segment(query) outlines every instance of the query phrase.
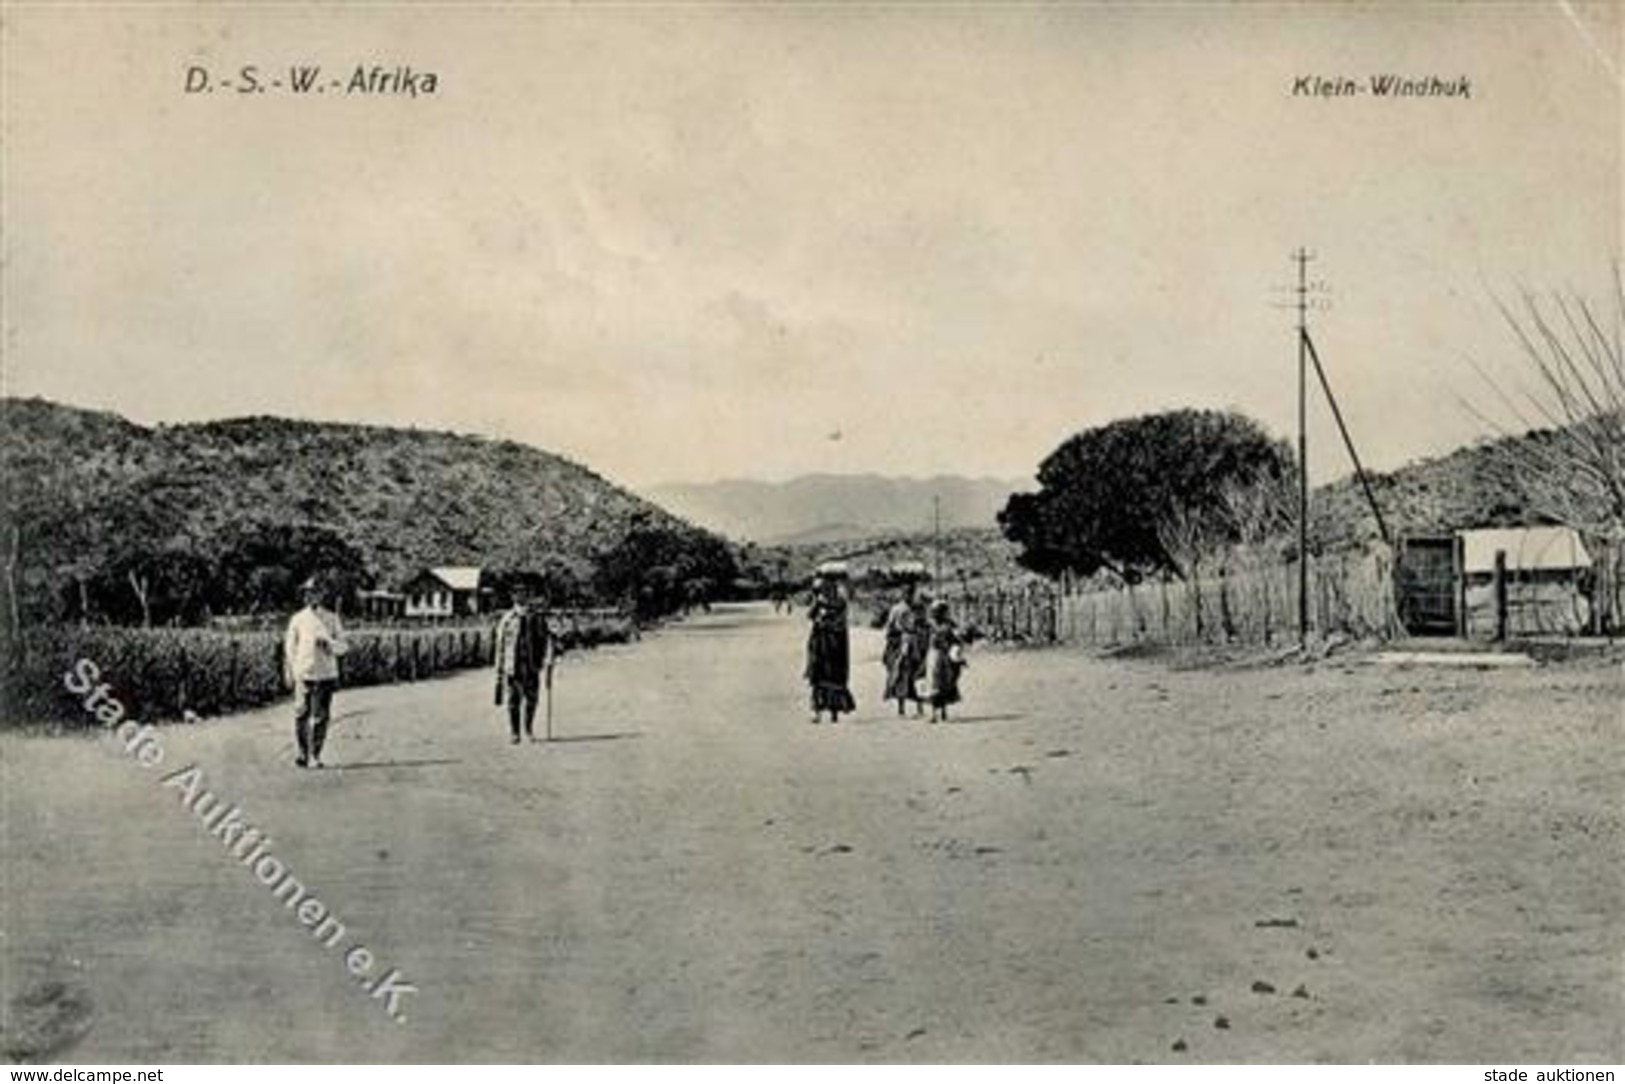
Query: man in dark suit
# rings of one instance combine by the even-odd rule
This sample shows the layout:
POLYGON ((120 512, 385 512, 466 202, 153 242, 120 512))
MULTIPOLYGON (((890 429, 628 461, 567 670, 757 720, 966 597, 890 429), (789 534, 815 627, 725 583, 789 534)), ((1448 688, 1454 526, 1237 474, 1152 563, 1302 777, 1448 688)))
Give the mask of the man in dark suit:
POLYGON ((501 705, 506 696, 512 744, 520 744, 522 734, 534 742, 533 724, 544 674, 549 684, 556 653, 555 640, 549 626, 545 607, 536 603, 527 587, 515 589, 513 606, 499 621, 496 632, 496 704, 501 705))

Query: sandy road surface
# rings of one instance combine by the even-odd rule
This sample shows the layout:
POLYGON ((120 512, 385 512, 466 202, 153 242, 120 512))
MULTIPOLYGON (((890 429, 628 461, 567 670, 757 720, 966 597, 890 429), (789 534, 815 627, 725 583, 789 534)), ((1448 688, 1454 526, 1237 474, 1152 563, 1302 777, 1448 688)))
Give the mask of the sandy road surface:
POLYGON ((628 646, 570 658, 560 676, 560 743, 510 748, 483 674, 340 694, 327 772, 298 773, 286 764, 287 707, 162 732, 163 770, 141 768, 103 739, 3 738, 3 1043, 10 1054, 76 1061, 343 1060, 546 1060, 1621 1061, 1625 1049, 1625 875, 1621 863, 1625 736, 1618 670, 1599 667, 1492 673, 1345 666, 1218 673, 1094 661, 1073 652, 979 652, 973 658, 963 719, 939 728, 887 716, 874 634, 854 634, 860 717, 837 728, 807 724, 798 677, 802 620, 745 609, 720 611, 628 646), (187 763, 274 839, 274 851, 369 950, 419 988, 396 1023, 198 821, 157 778, 187 763))

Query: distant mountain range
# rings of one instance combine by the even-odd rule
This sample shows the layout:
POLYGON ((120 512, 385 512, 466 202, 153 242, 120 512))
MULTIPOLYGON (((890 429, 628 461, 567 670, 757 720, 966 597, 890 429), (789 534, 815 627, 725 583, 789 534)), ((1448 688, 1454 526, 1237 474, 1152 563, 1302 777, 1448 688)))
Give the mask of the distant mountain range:
MULTIPOLYGON (((778 483, 744 480, 656 486, 645 491, 648 498, 690 521, 737 540, 835 553, 848 543, 907 536, 929 537, 933 527, 933 498, 940 498, 942 531, 982 531, 996 528, 996 516, 1012 492, 1036 490, 1036 481, 952 476, 913 478, 866 474, 847 475, 813 474, 778 483)), ((1507 474, 1503 449, 1543 437, 1533 434, 1485 442, 1370 477, 1390 529, 1401 534, 1428 534, 1468 527, 1527 522, 1535 514, 1525 478, 1507 474)), ((1347 476, 1315 488, 1318 531, 1334 546, 1376 537, 1377 526, 1354 478, 1347 476)))
POLYGON ((850 475, 812 474, 781 482, 731 480, 700 484, 672 484, 649 488, 645 494, 658 504, 695 523, 735 539, 770 545, 810 545, 840 542, 896 532, 929 532, 933 528, 934 504, 939 505, 942 529, 993 528, 997 514, 1012 492, 1033 487, 1028 481, 948 476, 917 478, 864 474, 850 475))

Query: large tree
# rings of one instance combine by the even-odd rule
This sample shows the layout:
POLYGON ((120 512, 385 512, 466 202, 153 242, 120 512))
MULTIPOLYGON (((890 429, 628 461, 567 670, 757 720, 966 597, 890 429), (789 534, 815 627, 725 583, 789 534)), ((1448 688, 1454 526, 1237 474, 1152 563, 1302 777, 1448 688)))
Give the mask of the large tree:
POLYGON ((1075 434, 1043 461, 1038 470, 1039 492, 1013 495, 998 518, 1005 535, 1022 547, 1021 563, 1046 576, 1068 571, 1087 576, 1106 568, 1131 581, 1158 572, 1184 573, 1166 544, 1167 524, 1174 520, 1226 523, 1225 495, 1236 487, 1284 476, 1294 469, 1289 447, 1271 438, 1260 424, 1238 413, 1186 409, 1127 419, 1075 434))
POLYGON ((730 546, 718 537, 692 528, 671 526, 651 520, 647 515, 639 515, 620 541, 598 553, 593 583, 601 599, 630 604, 641 618, 655 618, 674 612, 687 604, 706 601, 738 576, 738 565, 730 546))
POLYGON ((352 604, 355 592, 370 585, 372 577, 361 552, 329 527, 310 523, 258 522, 241 526, 219 539, 218 573, 213 585, 211 601, 217 612, 248 613, 297 609, 300 583, 319 574, 344 604, 352 604))

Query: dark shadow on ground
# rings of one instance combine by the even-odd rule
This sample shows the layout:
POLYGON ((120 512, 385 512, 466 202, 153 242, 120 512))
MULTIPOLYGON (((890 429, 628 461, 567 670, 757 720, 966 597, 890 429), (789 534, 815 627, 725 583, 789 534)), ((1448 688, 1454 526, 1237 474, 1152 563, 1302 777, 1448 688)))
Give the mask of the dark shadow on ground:
POLYGON ((613 733, 590 735, 565 735, 541 740, 541 744, 560 744, 615 741, 640 738, 642 733, 634 732, 619 732, 613 733))
POLYGON ((930 720, 928 715, 916 715, 911 712, 905 716, 893 714, 864 716, 860 718, 845 718, 837 725, 862 727, 875 726, 925 724, 930 720))

